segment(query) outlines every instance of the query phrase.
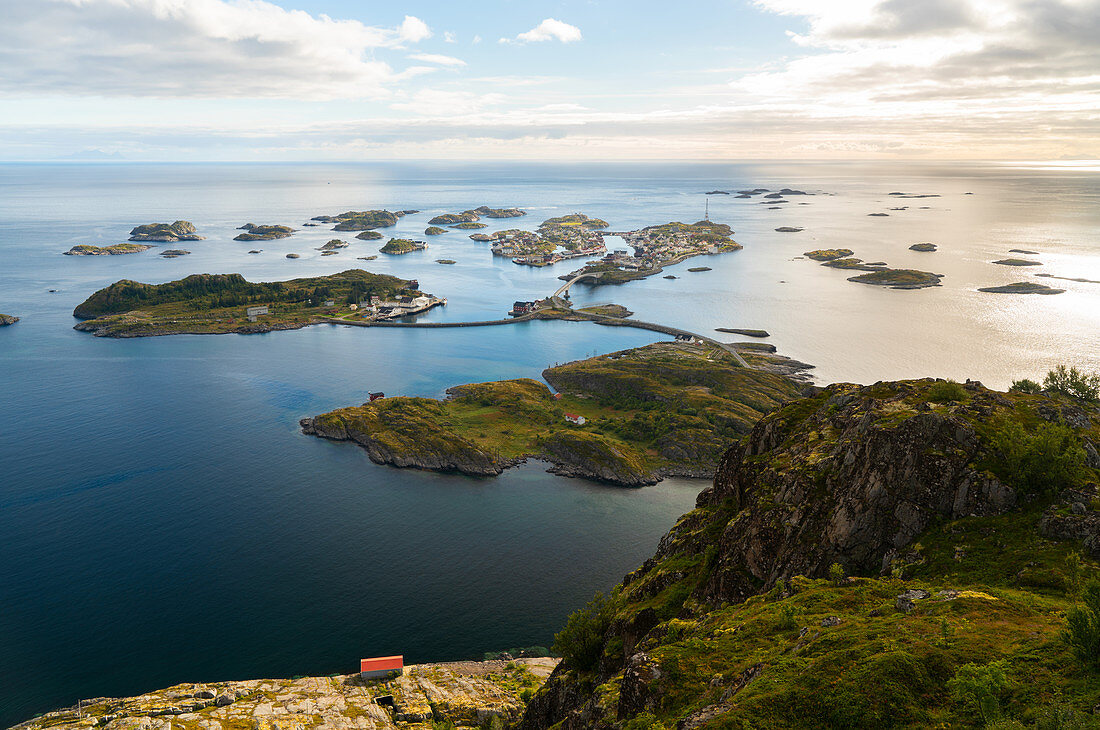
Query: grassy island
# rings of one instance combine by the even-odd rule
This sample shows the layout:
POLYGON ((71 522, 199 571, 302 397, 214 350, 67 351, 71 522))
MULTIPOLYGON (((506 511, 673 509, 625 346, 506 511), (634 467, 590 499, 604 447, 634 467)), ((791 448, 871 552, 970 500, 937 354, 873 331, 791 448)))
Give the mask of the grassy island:
POLYGON ((888 287, 894 289, 917 289, 936 286, 940 286, 942 275, 911 269, 892 269, 886 268, 852 277, 847 280, 858 283, 888 287))
POLYGON ((1064 289, 1053 288, 1046 285, 1033 282, 1018 282, 1006 285, 979 288, 977 291, 991 293, 1030 294, 1050 295, 1064 293, 1064 289))
POLYGON ((393 255, 401 255, 426 248, 426 244, 408 239, 398 239, 394 238, 387 242, 383 247, 379 249, 381 253, 393 255))
POLYGON ((928 242, 917 243, 907 247, 911 250, 919 252, 935 252, 938 248, 936 244, 928 242))
POLYGON ((476 230, 488 227, 488 224, 472 221, 466 221, 451 226, 451 228, 459 230, 476 230))
POLYGON ((549 218, 540 224, 540 228, 549 227, 559 227, 563 226, 567 227, 576 226, 595 230, 608 228, 610 224, 606 221, 596 218, 591 218, 584 214, 577 213, 562 216, 549 218))
POLYGON ((130 243, 120 243, 103 247, 85 244, 74 246, 64 253, 65 255, 78 256, 121 255, 143 252, 153 247, 149 245, 130 243))
POLYGON ((141 225, 131 229, 129 241, 169 242, 190 241, 204 240, 202 236, 197 235, 195 226, 190 221, 178 220, 173 223, 158 223, 141 225))
POLYGON ((466 222, 474 222, 478 221, 480 216, 472 210, 459 213, 452 213, 442 214, 432 218, 427 222, 431 225, 454 225, 466 222))
POLYGON ((865 263, 862 259, 854 257, 845 257, 847 258, 831 259, 823 262, 821 265, 826 267, 850 270, 855 270, 874 271, 881 270, 885 264, 881 262, 871 263, 865 263))
POLYGON ((992 263, 1000 265, 1021 267, 1034 266, 1042 266, 1041 262, 1031 260, 1016 258, 1010 258, 994 261, 992 263))
POLYGON ((542 382, 526 379, 465 385, 448 388, 446 401, 398 396, 335 411, 301 421, 306 433, 360 443, 374 462, 477 475, 493 475, 525 458, 536 457, 553 462, 555 472, 628 486, 650 485, 666 475, 710 475, 726 445, 748 431, 761 415, 798 394, 800 386, 781 375, 738 367, 730 354, 714 346, 679 343, 659 343, 546 369, 542 376, 562 394, 558 399, 542 382), (584 417, 581 426, 567 421, 568 414, 584 417))
POLYGON ((295 230, 291 228, 283 225, 257 225, 249 223, 239 228, 244 232, 235 236, 233 240, 240 241, 275 240, 290 237, 295 230))
POLYGON ((481 206, 471 211, 477 214, 492 219, 497 219, 519 217, 526 215, 526 211, 516 208, 491 208, 487 206, 481 206))
POLYGON ((398 221, 399 217, 405 214, 401 212, 392 212, 384 210, 372 210, 368 211, 349 211, 333 216, 318 216, 311 219, 323 223, 334 223, 334 231, 361 231, 394 226, 398 221))
POLYGON ((0 314, 0 326, 8 326, 14 324, 20 320, 20 318, 13 316, 4 314, 0 314))
POLYGON ((350 305, 376 297, 382 300, 418 296, 422 293, 407 286, 409 282, 392 276, 374 274, 360 270, 349 270, 337 274, 278 282, 249 283, 239 274, 195 274, 178 281, 155 285, 122 280, 96 292, 74 310, 74 316, 84 320, 76 329, 110 337, 132 337, 179 334, 249 333, 298 328, 324 321, 323 317, 349 311, 350 305), (249 319, 248 308, 264 307, 268 310, 249 319))
POLYGON ((374 230, 364 230, 356 235, 355 238, 359 240, 379 240, 383 238, 384 235, 374 230))
POLYGON ((446 229, 438 226, 430 226, 425 229, 424 234, 427 235, 440 235, 446 233, 447 231, 446 229))
POLYGON ((816 261, 830 261, 836 259, 841 259, 851 257, 854 252, 849 249, 822 249, 805 252, 803 256, 816 261))

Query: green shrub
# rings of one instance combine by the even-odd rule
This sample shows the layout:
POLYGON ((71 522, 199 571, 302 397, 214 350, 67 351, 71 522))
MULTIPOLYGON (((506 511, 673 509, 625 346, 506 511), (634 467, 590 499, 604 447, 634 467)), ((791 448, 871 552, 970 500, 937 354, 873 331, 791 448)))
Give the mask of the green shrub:
POLYGON ((956 672, 955 677, 947 682, 947 687, 955 701, 976 709, 982 721, 988 723, 1000 718, 1000 699, 1009 687, 1006 674, 1007 662, 1002 660, 982 665, 971 663, 960 666, 956 672))
POLYGON ((796 628, 797 624, 796 620, 798 613, 797 609, 793 604, 789 603, 781 606, 777 627, 780 630, 790 630, 796 628))
POLYGON ((1010 392, 1032 394, 1037 394, 1042 392, 1042 386, 1038 383, 1029 379, 1024 378, 1019 380, 1014 380, 1008 391, 1010 392))
POLYGON ((1067 615, 1067 627, 1063 634, 1063 638, 1070 646, 1075 656, 1083 663, 1094 668, 1100 667, 1100 582, 1090 581, 1081 592, 1081 606, 1072 608, 1067 615))
POLYGON ((1001 418, 988 438, 996 455, 992 461, 987 463, 991 471, 1004 481, 1031 495, 1049 494, 1064 488, 1080 484, 1089 475, 1085 463, 1085 453, 1079 438, 1072 428, 1060 423, 1041 422, 1031 428, 1026 428, 1016 420, 1001 418))
POLYGON ((941 403, 956 402, 965 400, 970 396, 962 385, 952 380, 946 380, 944 381, 938 381, 932 384, 928 391, 927 396, 928 401, 936 403, 941 403))
POLYGON ((584 607, 570 615, 564 628, 556 634, 552 649, 572 667, 583 671, 592 669, 600 657, 604 636, 609 626, 614 613, 613 601, 599 591, 584 607))
POLYGON ((1100 374, 1094 373, 1085 373, 1074 367, 1068 368, 1064 365, 1059 365, 1046 375, 1043 385, 1046 390, 1089 402, 1100 402, 1100 374))
POLYGON ((845 571, 843 567, 840 563, 834 562, 830 567, 828 572, 830 581, 835 585, 838 586, 843 582, 846 577, 845 571))

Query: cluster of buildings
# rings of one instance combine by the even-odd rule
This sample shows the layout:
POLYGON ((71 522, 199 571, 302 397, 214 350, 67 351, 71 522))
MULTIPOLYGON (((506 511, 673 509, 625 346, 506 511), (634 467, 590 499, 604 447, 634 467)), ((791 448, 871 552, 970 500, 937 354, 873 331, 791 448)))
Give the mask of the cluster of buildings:
MULTIPOLYGON (((634 257, 644 262, 636 268, 651 268, 697 255, 706 254, 717 254, 723 250, 723 244, 716 241, 714 235, 709 232, 694 231, 687 227, 680 229, 671 229, 664 225, 620 234, 622 239, 635 249, 634 257), (643 264, 648 261, 648 266, 643 264)), ((736 245, 731 240, 724 245, 736 245)))
POLYGON ((491 249, 494 255, 511 257, 513 262, 519 265, 546 266, 566 259, 598 255, 606 251, 602 234, 579 226, 555 227, 542 232, 515 230, 502 231, 494 234, 491 249))
POLYGON ((378 320, 394 319, 424 312, 434 307, 446 304, 446 299, 424 294, 416 296, 401 296, 394 300, 383 300, 378 296, 371 297, 369 303, 355 304, 349 305, 349 309, 358 313, 365 319, 378 320))

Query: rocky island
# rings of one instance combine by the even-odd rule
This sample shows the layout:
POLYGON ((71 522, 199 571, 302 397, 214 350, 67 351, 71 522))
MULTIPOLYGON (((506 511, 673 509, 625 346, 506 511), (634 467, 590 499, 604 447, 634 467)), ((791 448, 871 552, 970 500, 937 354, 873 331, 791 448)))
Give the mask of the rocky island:
POLYGON ((710 475, 727 441, 743 435, 761 414, 798 395, 803 387, 783 375, 740 367, 729 353, 711 344, 659 343, 546 369, 542 376, 560 393, 559 397, 539 381, 525 379, 455 386, 447 390, 447 400, 405 397, 387 398, 301 420, 304 433, 360 444, 375 463, 492 477, 530 457, 552 462, 552 472, 626 486, 650 485, 669 475, 710 475))
POLYGON ((466 222, 474 222, 478 221, 480 216, 471 210, 460 213, 450 213, 438 215, 432 218, 428 221, 430 225, 454 225, 466 222))
POLYGON ((74 310, 74 317, 84 320, 73 328, 107 337, 137 337, 179 334, 257 333, 298 328, 327 321, 341 311, 350 311, 362 301, 423 297, 414 283, 395 277, 354 269, 331 275, 265 283, 249 283, 239 274, 195 274, 178 281, 155 285, 122 280, 96 292, 74 310))
POLYGON ((338 231, 364 231, 393 226, 397 224, 399 218, 405 214, 401 211, 393 212, 382 210, 371 210, 367 211, 349 211, 333 216, 317 216, 311 219, 323 223, 335 223, 333 230, 338 231))
POLYGON ((1079 626, 1095 616, 1084 600, 1094 601, 1100 543, 1098 502, 1100 409, 1064 396, 993 392, 978 384, 927 380, 834 385, 765 417, 724 455, 712 484, 661 541, 656 552, 608 595, 599 595, 572 616, 554 644, 565 659, 528 704, 519 730, 610 728, 895 728, 980 727, 978 697, 1002 720, 996 727, 1088 727, 1096 700, 1093 661, 1096 649, 1079 626))
POLYGON ((19 317, 12 316, 4 314, 0 314, 0 327, 12 325, 21 320, 19 317))
POLYGON ((851 257, 854 253, 851 249, 823 249, 804 252, 802 256, 817 261, 822 262, 851 257))
POLYGON ((479 230, 488 227, 488 224, 472 221, 465 221, 451 226, 449 227, 459 230, 479 230))
POLYGON ((427 235, 440 235, 446 233, 447 231, 446 229, 441 227, 435 226, 430 226, 425 229, 424 234, 427 235))
POLYGON ((414 251, 426 249, 428 244, 408 239, 401 239, 393 238, 378 250, 382 253, 392 255, 403 255, 414 251))
POLYGON ((852 282, 904 290, 925 288, 939 286, 944 275, 909 269, 893 269, 885 268, 848 278, 852 282))
POLYGON ((1020 267, 1035 266, 1042 266, 1041 262, 1031 260, 1015 258, 1010 258, 994 261, 992 263, 1000 265, 1020 267))
POLYGON ((923 243, 916 243, 909 246, 909 250, 920 252, 933 252, 937 251, 937 245, 929 242, 923 243))
POLYGON ((364 230, 356 235, 355 238, 359 240, 381 240, 384 236, 376 230, 364 230))
MULTIPOLYGON (((470 224, 477 223, 482 216, 492 219, 498 219, 520 217, 526 215, 526 211, 515 208, 492 208, 483 205, 477 208, 471 209, 457 213, 449 213, 438 215, 429 220, 429 225, 447 225, 457 228, 462 228, 464 224, 470 224)), ((479 227, 486 227, 484 223, 477 226, 465 226, 466 228, 479 227)))
POLYGON ((149 242, 167 242, 192 241, 205 240, 202 236, 197 235, 195 226, 189 221, 178 220, 171 224, 163 223, 146 224, 135 227, 130 232, 130 241, 149 242))
POLYGON ((235 236, 233 240, 238 241, 259 241, 276 240, 291 236, 295 229, 282 225, 257 225, 248 223, 238 229, 245 232, 235 236))
POLYGON ((154 247, 150 245, 130 243, 120 243, 101 247, 88 244, 75 245, 65 252, 64 255, 79 256, 122 255, 143 252, 154 247))
POLYGON ((1064 293, 1065 289, 1059 289, 1035 282, 1017 282, 1011 284, 979 288, 977 291, 991 293, 1030 294, 1051 295, 1064 293))

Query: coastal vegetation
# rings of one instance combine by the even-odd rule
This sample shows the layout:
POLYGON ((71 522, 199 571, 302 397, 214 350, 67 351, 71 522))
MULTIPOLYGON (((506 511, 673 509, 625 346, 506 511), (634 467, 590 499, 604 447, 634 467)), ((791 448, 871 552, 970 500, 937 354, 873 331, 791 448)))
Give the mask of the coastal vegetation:
POLYGON ((239 228, 245 232, 235 236, 233 240, 240 241, 274 240, 289 237, 295 230, 285 225, 257 225, 249 223, 239 228))
POLYGON ((1057 393, 997 393, 981 386, 926 379, 859 386, 839 383, 766 416, 722 458, 713 484, 661 542, 656 553, 609 594, 597 596, 569 619, 553 645, 564 661, 529 704, 519 728, 561 728, 844 727, 1092 727, 1097 694, 1097 659, 1100 655, 1100 552, 1099 471, 1100 407, 1057 393))
POLYGON ((195 226, 190 221, 178 220, 170 224, 158 223, 139 225, 130 231, 130 241, 169 242, 204 240, 202 236, 197 235, 195 226))
POLYGON ((153 247, 152 246, 143 244, 127 243, 120 243, 101 247, 87 244, 75 245, 63 254, 67 255, 78 256, 119 255, 143 252, 153 247))
POLYGON ((538 381, 527 379, 464 385, 449 388, 446 401, 405 397, 388 398, 302 420, 304 432, 361 444, 375 462, 484 476, 496 474, 520 460, 534 456, 554 463, 553 472, 629 486, 652 484, 667 474, 710 475, 727 443, 747 432, 760 416, 798 394, 801 387, 782 375, 740 367, 730 354, 716 346, 679 343, 659 343, 545 369, 543 376, 557 394, 538 381), (583 423, 571 423, 565 415, 583 416, 583 423))
POLYGON ((382 253, 393 255, 401 255, 426 248, 425 244, 407 239, 392 238, 383 247, 378 250, 382 253))
POLYGON ((89 331, 101 336, 130 337, 172 334, 247 333, 296 328, 320 322, 335 308, 323 305, 325 301, 344 302, 372 296, 388 298, 421 294, 400 278, 353 269, 333 275, 298 279, 284 282, 248 282, 239 274, 196 274, 177 281, 154 285, 128 280, 122 280, 96 292, 74 309, 74 316, 86 320, 75 327, 79 330, 89 331), (251 321, 246 315, 246 307, 265 306, 270 310, 251 321))

